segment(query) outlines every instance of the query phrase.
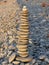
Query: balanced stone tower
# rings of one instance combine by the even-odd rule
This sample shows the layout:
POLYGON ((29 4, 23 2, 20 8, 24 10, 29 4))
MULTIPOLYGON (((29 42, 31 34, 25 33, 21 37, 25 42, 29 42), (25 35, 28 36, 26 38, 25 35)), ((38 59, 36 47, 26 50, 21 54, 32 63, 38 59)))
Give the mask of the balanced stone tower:
POLYGON ((28 10, 26 6, 24 6, 21 12, 21 14, 20 18, 21 18, 20 22, 19 27, 18 40, 17 47, 18 51, 17 52, 19 55, 20 56, 16 58, 16 60, 20 60, 22 62, 29 62, 33 59, 29 56, 28 48, 28 44, 29 32, 29 28, 28 15, 28 10))

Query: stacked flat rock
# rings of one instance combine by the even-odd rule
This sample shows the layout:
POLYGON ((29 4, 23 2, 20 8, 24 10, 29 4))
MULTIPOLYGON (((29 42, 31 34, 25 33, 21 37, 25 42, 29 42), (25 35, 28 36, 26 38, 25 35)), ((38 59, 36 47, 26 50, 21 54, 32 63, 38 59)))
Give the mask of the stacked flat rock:
POLYGON ((21 57, 27 57, 28 55, 27 47, 28 39, 28 34, 29 32, 28 27, 29 29, 28 20, 28 11, 25 6, 24 8, 23 6, 23 9, 21 13, 21 22, 19 28, 19 34, 18 32, 19 35, 17 47, 18 47, 18 52, 21 57))
MULTIPOLYGON (((18 40, 18 44, 17 45, 18 51, 17 51, 20 57, 22 57, 21 60, 21 61, 26 62, 30 61, 30 58, 26 58, 28 59, 25 58, 29 56, 28 49, 28 41, 29 29, 28 16, 28 8, 27 10, 26 6, 24 6, 21 13, 21 21, 19 27, 18 40)), ((15 60, 17 60, 21 59, 19 57, 15 60)))

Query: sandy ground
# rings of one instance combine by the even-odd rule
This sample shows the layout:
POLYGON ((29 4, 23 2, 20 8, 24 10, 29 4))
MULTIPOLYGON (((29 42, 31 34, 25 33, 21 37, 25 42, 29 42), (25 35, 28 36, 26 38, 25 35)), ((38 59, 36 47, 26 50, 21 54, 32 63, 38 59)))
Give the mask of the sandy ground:
POLYGON ((15 27, 16 28, 18 18, 18 14, 17 16, 19 10, 19 6, 17 2, 15 1, 17 0, 12 1, 14 0, 4 0, 0 1, 0 39, 1 43, 3 41, 5 41, 8 30, 9 31, 13 32, 12 31, 14 32, 15 27), (17 12, 17 13, 16 14, 16 12, 17 12))

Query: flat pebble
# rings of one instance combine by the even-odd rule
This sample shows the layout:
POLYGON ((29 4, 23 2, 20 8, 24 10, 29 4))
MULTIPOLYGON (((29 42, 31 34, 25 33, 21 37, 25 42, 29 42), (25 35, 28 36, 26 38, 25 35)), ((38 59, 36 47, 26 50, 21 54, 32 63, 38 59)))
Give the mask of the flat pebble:
POLYGON ((15 53, 12 53, 10 57, 9 58, 9 63, 13 61, 15 59, 16 55, 15 53))

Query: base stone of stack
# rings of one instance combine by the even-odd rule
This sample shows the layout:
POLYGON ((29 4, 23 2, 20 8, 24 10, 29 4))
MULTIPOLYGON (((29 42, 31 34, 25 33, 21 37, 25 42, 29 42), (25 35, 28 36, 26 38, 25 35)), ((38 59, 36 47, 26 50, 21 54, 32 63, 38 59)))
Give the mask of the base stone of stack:
POLYGON ((32 61, 32 57, 27 57, 25 58, 21 57, 17 57, 16 60, 23 62, 31 62, 32 61))

